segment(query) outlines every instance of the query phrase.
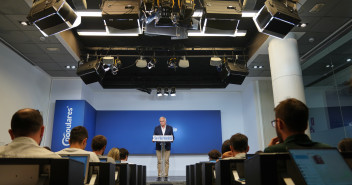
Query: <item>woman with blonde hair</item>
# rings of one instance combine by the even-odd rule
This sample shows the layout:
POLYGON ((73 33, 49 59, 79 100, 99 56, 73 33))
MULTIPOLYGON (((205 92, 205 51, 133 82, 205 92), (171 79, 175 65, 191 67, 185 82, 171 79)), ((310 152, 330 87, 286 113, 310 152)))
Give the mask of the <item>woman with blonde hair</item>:
POLYGON ((120 159, 120 153, 118 148, 112 148, 108 153, 108 157, 109 157, 113 158, 117 163, 120 159))

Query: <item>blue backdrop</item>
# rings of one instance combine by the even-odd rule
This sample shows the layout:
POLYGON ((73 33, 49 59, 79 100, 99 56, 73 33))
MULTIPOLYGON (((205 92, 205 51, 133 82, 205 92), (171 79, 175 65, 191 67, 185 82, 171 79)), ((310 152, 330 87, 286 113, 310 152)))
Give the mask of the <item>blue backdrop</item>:
POLYGON ((71 129, 77 126, 84 126, 88 131, 88 137, 86 150, 91 150, 91 141, 95 134, 95 118, 96 112, 94 108, 90 104, 83 100, 57 100, 55 106, 55 111, 53 128, 52 141, 51 149, 55 152, 59 151, 65 148, 69 147, 69 141, 71 129))
POLYGON ((211 149, 216 149, 220 151, 222 143, 221 130, 221 118, 220 111, 216 110, 211 110, 207 111, 97 111, 96 118, 96 125, 95 134, 98 135, 100 134, 106 136, 108 140, 107 148, 105 153, 107 153, 112 147, 125 148, 129 150, 130 154, 155 154, 155 143, 152 143, 152 137, 155 126, 159 126, 159 117, 163 116, 167 118, 167 124, 173 127, 174 129, 175 140, 172 145, 171 153, 182 154, 195 154, 208 153, 211 149))

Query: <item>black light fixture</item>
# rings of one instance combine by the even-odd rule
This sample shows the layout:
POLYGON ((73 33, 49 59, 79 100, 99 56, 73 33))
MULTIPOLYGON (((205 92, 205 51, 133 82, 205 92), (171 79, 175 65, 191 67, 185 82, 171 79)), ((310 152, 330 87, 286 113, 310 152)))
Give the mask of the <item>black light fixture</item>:
POLYGON ((76 74, 81 77, 85 84, 89 84, 103 80, 104 76, 105 76, 105 72, 103 64, 99 59, 95 59, 97 60, 90 61, 85 63, 78 66, 76 74))
POLYGON ((175 87, 172 87, 171 89, 170 96, 176 96, 176 91, 175 87))
POLYGON ((75 27, 79 25, 81 21, 81 17, 77 16, 75 12, 65 0, 53 0, 49 1, 45 0, 34 0, 27 19, 37 27, 41 31, 44 36, 48 36, 70 29, 75 27))
POLYGON ((156 93, 159 98, 160 96, 161 98, 162 94, 160 86, 158 89, 157 87, 157 93, 156 93))
POLYGON ((163 95, 165 96, 169 96, 168 88, 164 88, 164 92, 163 95))
POLYGON ((253 19, 257 27, 258 31, 268 35, 280 38, 284 38, 291 30, 291 29, 299 24, 301 20, 298 15, 296 4, 297 0, 266 0, 265 5, 261 8, 257 14, 253 19))

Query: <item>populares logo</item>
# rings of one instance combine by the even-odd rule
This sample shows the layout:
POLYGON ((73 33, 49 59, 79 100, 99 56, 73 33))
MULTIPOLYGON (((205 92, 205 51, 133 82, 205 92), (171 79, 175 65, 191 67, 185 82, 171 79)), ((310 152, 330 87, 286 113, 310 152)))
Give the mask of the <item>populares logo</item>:
POLYGON ((68 105, 67 107, 67 118, 65 124, 65 132, 63 132, 63 136, 62 143, 64 146, 69 146, 69 142, 71 129, 72 125, 72 120, 73 108, 70 108, 68 105))

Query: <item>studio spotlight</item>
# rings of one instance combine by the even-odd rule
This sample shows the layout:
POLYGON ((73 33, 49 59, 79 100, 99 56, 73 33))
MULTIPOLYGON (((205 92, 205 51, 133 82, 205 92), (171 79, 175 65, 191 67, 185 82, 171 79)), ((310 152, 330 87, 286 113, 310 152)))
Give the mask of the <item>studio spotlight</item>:
POLYGON ((162 95, 166 96, 169 96, 169 93, 168 88, 165 88, 164 90, 164 94, 162 95))
POLYGON ((81 17, 79 17, 65 0, 50 0, 52 1, 44 0, 34 0, 27 19, 37 27, 41 31, 44 36, 48 36, 70 29, 75 27, 79 25, 81 21, 81 17))
POLYGON ((177 64, 176 60, 178 60, 174 57, 170 58, 167 62, 168 66, 168 68, 176 69, 177 68, 177 64))
POLYGON ((289 33, 292 28, 300 23, 300 19, 297 12, 295 0, 266 0, 265 5, 260 9, 258 13, 253 19, 259 31, 268 35, 274 36, 279 38, 283 38, 289 33))
POLYGON ((80 65, 78 66, 76 74, 81 77, 85 84, 90 84, 99 81, 103 80, 103 79, 105 75, 105 71, 102 62, 99 60, 94 60, 80 65))
POLYGON ((175 87, 172 87, 171 89, 170 96, 176 96, 176 91, 175 87))
POLYGON ((111 71, 113 75, 116 75, 118 71, 118 70, 121 66, 122 63, 120 59, 118 57, 114 62, 114 63, 111 68, 111 71))
POLYGON ((217 67, 221 66, 222 62, 222 61, 220 57, 214 56, 215 57, 211 57, 210 62, 210 66, 214 66, 217 67))
POLYGON ((157 88, 157 93, 156 93, 158 97, 161 97, 162 95, 161 88, 157 88))
POLYGON ((141 68, 143 68, 147 67, 147 61, 144 59, 143 58, 141 55, 140 58, 136 60, 136 67, 141 68))
POLYGON ((189 66, 189 62, 184 55, 183 58, 179 60, 179 67, 184 68, 188 68, 189 66))
POLYGON ((147 65, 148 69, 150 69, 154 68, 157 61, 156 62, 156 58, 152 58, 148 63, 147 65))

